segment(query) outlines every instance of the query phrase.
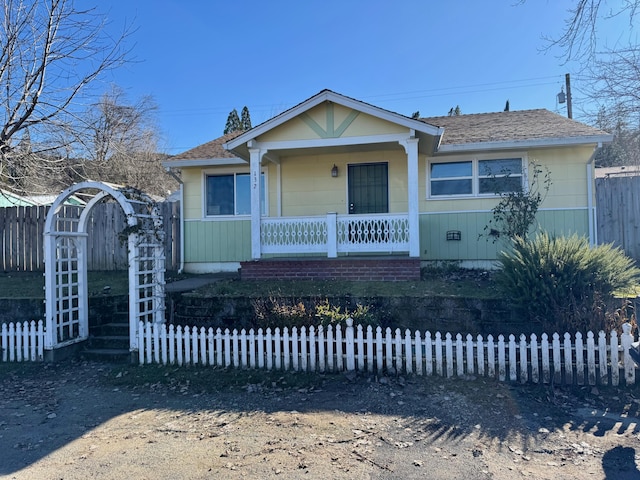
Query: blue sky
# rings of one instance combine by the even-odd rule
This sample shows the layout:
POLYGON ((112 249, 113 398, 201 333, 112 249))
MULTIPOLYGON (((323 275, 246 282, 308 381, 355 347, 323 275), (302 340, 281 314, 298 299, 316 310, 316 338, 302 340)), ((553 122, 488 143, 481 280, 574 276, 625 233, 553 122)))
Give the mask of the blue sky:
MULTIPOLYGON (((544 108, 566 114, 565 106, 556 103, 556 96, 565 82, 565 73, 571 73, 576 111, 581 105, 576 65, 566 64, 556 57, 560 52, 543 53, 544 37, 561 33, 572 0, 529 0, 522 5, 515 0, 384 1, 332 0, 250 0, 115 0, 100 2, 99 11, 107 14, 114 35, 127 23, 138 27, 129 40, 136 60, 102 80, 122 87, 132 101, 144 95, 152 95, 159 107, 157 119, 163 137, 162 150, 174 155, 222 135, 228 112, 248 105, 254 126, 326 88, 407 115, 419 110, 422 116, 444 115, 458 104, 463 113, 502 111, 508 98, 512 110, 544 108)), ((611 43, 626 35, 624 19, 605 21, 600 34, 611 43)))

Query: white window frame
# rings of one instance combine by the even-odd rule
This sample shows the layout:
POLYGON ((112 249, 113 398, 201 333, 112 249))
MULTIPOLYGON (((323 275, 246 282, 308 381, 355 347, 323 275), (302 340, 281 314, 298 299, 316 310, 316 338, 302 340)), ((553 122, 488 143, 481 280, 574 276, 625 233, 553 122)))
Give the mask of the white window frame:
MULTIPOLYGON (((518 152, 506 152, 502 154, 493 154, 449 157, 445 158, 428 158, 426 172, 426 198, 430 200, 464 199, 475 198, 486 198, 499 197, 501 194, 491 193, 480 193, 479 188, 480 178, 488 178, 485 176, 480 176, 479 167, 479 162, 485 160, 499 160, 520 158, 522 163, 522 184, 524 192, 528 192, 529 188, 528 181, 528 157, 526 153, 518 152), (472 194, 435 195, 431 195, 431 168, 432 164, 450 163, 458 163, 462 162, 472 162, 472 194)), ((451 177, 452 181, 458 177, 451 177)), ((467 177, 459 177, 466 179, 467 177)))
POLYGON ((466 158, 467 159, 458 159, 441 162, 442 161, 434 162, 429 162, 427 170, 428 190, 431 194, 431 181, 440 182, 458 180, 471 180, 471 192, 465 193, 446 195, 432 195, 433 198, 467 198, 475 196, 475 189, 477 165, 470 159, 466 158), (448 177, 435 179, 431 180, 431 168, 433 164, 453 164, 456 163, 471 163, 471 175, 469 176, 448 177))
MULTIPOLYGON (((202 218, 206 220, 219 220, 242 219, 249 219, 251 214, 240 214, 210 215, 207 214, 207 191, 208 185, 207 178, 211 176, 225 176, 234 175, 234 196, 236 192, 236 175, 250 175, 249 169, 244 169, 240 170, 234 169, 218 169, 214 170, 208 169, 202 171, 202 218)), ((266 169, 261 169, 261 174, 264 179, 264 188, 261 192, 264 198, 264 210, 261 216, 268 216, 269 209, 268 200, 268 178, 266 169)), ((236 208, 235 197, 234 199, 234 209, 236 208)))

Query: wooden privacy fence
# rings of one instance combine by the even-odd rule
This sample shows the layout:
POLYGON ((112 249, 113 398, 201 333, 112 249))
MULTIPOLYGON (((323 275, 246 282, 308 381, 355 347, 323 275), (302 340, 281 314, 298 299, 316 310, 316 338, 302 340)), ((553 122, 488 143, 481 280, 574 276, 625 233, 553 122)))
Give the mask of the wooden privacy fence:
POLYGON ((640 215, 640 176, 615 177, 597 178, 596 183, 597 227, 598 243, 613 243, 623 249, 628 256, 640 262, 640 215))
POLYGON ((41 320, 36 323, 35 321, 19 323, 2 324, 1 332, 0 357, 3 362, 42 361, 44 358, 44 330, 43 321, 41 320))
MULTIPOLYGON (((0 241, 2 248, 1 266, 4 271, 44 271, 44 259, 43 236, 46 217, 49 207, 35 206, 33 207, 10 207, 0 208, 0 241)), ((126 270, 128 266, 128 258, 126 241, 121 241, 118 234, 124 231, 127 224, 125 214, 117 203, 105 203, 94 206, 88 221, 88 270, 126 270)), ((163 217, 163 227, 165 235, 165 246, 166 268, 170 270, 178 270, 180 260, 180 202, 164 202, 157 205, 163 217)), ((69 213, 79 217, 81 210, 78 206, 63 206, 69 213)))
POLYGON ((553 334, 550 338, 547 334, 504 338, 501 334, 496 339, 490 335, 485 339, 481 336, 444 335, 396 330, 357 326, 349 319, 346 327, 318 327, 249 331, 228 331, 160 324, 139 323, 139 364, 209 365, 221 367, 275 369, 312 372, 341 371, 359 371, 435 375, 447 377, 481 376, 494 377, 501 381, 589 385, 603 384, 620 385, 622 376, 625 384, 635 384, 635 365, 628 352, 633 340, 630 324, 624 324, 622 336, 613 330, 608 338, 603 330, 596 336, 590 331, 587 335, 553 334))

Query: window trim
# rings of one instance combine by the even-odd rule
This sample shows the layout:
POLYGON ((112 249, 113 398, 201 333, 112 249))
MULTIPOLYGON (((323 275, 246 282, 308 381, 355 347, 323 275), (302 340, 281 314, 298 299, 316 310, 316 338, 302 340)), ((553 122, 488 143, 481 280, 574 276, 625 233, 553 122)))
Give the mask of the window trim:
MULTIPOLYGON (((522 163, 522 174, 521 174, 523 189, 527 193, 529 189, 528 178, 528 154, 520 152, 506 152, 503 154, 494 154, 466 156, 444 157, 431 157, 427 158, 426 176, 426 200, 433 200, 465 199, 476 198, 495 198, 500 196, 500 194, 492 193, 480 193, 479 188, 480 178, 488 178, 485 176, 480 176, 479 167, 479 162, 486 160, 499 160, 520 158, 522 163), (432 164, 450 163, 459 163, 462 162, 472 162, 472 192, 469 194, 437 195, 432 195, 431 190, 431 168, 432 164)), ((463 177, 452 177, 449 179, 457 179, 463 177)), ((435 179, 437 181, 444 179, 435 179)))
POLYGON ((427 170, 429 195, 434 198, 445 198, 452 197, 461 198, 465 197, 468 198, 474 196, 475 184, 476 181, 475 174, 476 167, 471 159, 457 159, 452 161, 442 162, 429 162, 427 170), (431 195, 431 182, 435 180, 437 182, 441 182, 455 180, 471 180, 471 192, 467 193, 444 195, 431 195), (433 164, 452 164, 455 163, 471 163, 471 176, 456 176, 432 179, 431 176, 431 168, 433 164))
MULTIPOLYGON (((202 220, 237 220, 242 219, 246 220, 251 218, 251 213, 247 214, 207 215, 207 178, 211 176, 223 176, 234 175, 234 195, 236 191, 236 175, 250 175, 249 169, 225 169, 207 169, 202 171, 201 187, 202 197, 201 201, 202 215, 202 220)), ((269 209, 268 180, 267 169, 261 168, 261 174, 264 179, 264 212, 260 215, 264 217, 268 216, 269 209)), ((236 208, 234 199, 234 210, 236 208)))

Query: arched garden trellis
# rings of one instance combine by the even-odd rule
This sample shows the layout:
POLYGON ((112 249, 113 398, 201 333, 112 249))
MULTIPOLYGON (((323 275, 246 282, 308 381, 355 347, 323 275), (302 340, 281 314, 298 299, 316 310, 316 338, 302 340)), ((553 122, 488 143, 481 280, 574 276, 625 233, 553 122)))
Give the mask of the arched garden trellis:
POLYGON ((88 219, 94 206, 105 201, 116 201, 125 213, 127 224, 123 231, 114 233, 127 241, 129 272, 129 325, 130 351, 137 350, 138 326, 140 321, 160 323, 164 321, 164 274, 165 270, 162 223, 162 218, 154 202, 145 194, 135 189, 98 182, 86 181, 70 187, 58 196, 47 215, 44 234, 45 268, 46 320, 45 349, 51 350, 86 340, 89 336, 88 313, 87 256, 88 219), (65 207, 65 201, 72 195, 78 195, 87 200, 84 207, 65 207))

